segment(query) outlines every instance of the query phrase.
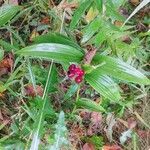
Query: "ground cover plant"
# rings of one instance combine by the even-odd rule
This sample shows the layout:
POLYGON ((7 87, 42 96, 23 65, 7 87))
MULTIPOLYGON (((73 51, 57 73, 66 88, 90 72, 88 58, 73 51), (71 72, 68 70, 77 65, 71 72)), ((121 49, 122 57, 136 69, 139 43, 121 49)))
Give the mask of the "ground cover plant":
POLYGON ((149 112, 150 108, 149 95, 150 80, 149 79, 149 44, 150 40, 149 33, 149 0, 132 0, 128 1, 124 0, 117 1, 113 0, 67 0, 37 0, 33 1, 23 0, 10 0, 8 1, 0 1, 0 96, 0 149, 5 150, 59 150, 63 149, 72 150, 76 149, 91 150, 123 150, 121 149, 148 150, 150 147, 150 121, 149 112))

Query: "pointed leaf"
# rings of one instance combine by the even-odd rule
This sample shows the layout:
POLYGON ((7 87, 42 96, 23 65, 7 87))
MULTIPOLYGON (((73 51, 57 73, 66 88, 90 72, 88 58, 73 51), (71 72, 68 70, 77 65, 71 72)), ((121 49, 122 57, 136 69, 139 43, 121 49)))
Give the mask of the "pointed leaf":
POLYGON ((95 32, 97 32, 100 27, 102 23, 100 19, 101 18, 97 18, 95 19, 85 28, 83 32, 84 34, 83 38, 81 42, 81 43, 85 43, 86 42, 93 36, 95 32))
POLYGON ((42 35, 35 38, 33 40, 35 44, 46 43, 55 43, 67 45, 71 46, 80 50, 81 51, 83 51, 79 45, 75 42, 73 41, 69 38, 65 36, 58 33, 47 33, 49 34, 42 35))
POLYGON ((102 73, 102 72, 96 70, 98 69, 94 69, 91 73, 87 74, 86 74, 85 78, 88 83, 98 92, 104 96, 104 97, 114 101, 117 101, 121 99, 121 97, 119 93, 119 86, 118 88, 117 84, 114 83, 112 79, 102 73))
POLYGON ((0 27, 4 25, 13 18, 16 13, 20 10, 20 7, 19 6, 11 5, 2 5, 4 6, 0 7, 0 27))
POLYGON ((19 54, 23 56, 28 56, 41 58, 48 59, 52 59, 57 62, 78 62, 82 59, 83 55, 84 54, 80 51, 76 49, 75 48, 68 45, 65 45, 53 43, 47 44, 49 43, 42 43, 44 44, 39 44, 26 47, 16 52, 16 54, 19 54))
POLYGON ((106 112, 106 110, 101 106, 95 102, 89 99, 83 98, 79 99, 76 103, 76 104, 78 107, 82 107, 86 109, 88 109, 92 111, 101 112, 106 112))
POLYGON ((72 20, 70 24, 70 28, 72 29, 75 28, 75 27, 79 21, 82 16, 90 5, 91 5, 92 1, 93 0, 85 0, 85 1, 80 4, 82 5, 78 5, 80 6, 75 10, 72 20))
POLYGON ((50 145, 49 150, 59 150, 63 147, 65 147, 64 149, 69 146, 69 142, 67 138, 67 130, 65 122, 65 115, 63 111, 61 111, 59 115, 59 117, 56 125, 55 126, 56 129, 54 137, 54 141, 53 145, 50 145))
POLYGON ((123 25, 123 26, 135 15, 138 11, 144 7, 149 3, 150 3, 150 0, 143 0, 135 9, 131 14, 126 20, 123 25))
POLYGON ((104 64, 96 69, 99 70, 99 71, 104 73, 105 74, 112 76, 115 78, 116 78, 126 81, 140 84, 144 84, 146 85, 150 84, 150 80, 139 71, 135 69, 135 68, 124 62, 118 59, 113 58, 108 56, 96 55, 94 59, 95 62, 99 63, 103 63, 104 64))
POLYGON ((101 13, 103 8, 103 0, 95 0, 96 6, 99 12, 101 13))

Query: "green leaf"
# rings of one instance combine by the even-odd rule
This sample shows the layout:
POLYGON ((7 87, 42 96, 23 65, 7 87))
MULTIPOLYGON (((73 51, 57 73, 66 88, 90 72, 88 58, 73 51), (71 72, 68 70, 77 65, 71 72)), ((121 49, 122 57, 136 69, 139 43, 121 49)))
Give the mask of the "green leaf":
POLYGON ((14 17, 16 13, 20 10, 20 7, 15 5, 2 5, 4 6, 0 7, 0 27, 4 25, 14 17))
POLYGON ((76 104, 79 108, 80 107, 91 110, 91 111, 102 112, 106 112, 106 110, 101 106, 95 102, 89 99, 83 98, 79 99, 76 103, 76 104))
POLYGON ((119 101, 121 98, 119 91, 119 86, 118 88, 117 84, 114 83, 113 80, 106 75, 102 74, 104 73, 98 70, 99 69, 95 69, 90 73, 85 75, 85 80, 98 92, 106 98, 107 98, 113 101, 119 101))
POLYGON ((77 84, 73 84, 75 85, 71 85, 64 97, 64 99, 68 99, 72 97, 70 96, 73 96, 76 92, 78 89, 79 85, 77 84))
POLYGON ((41 58, 46 59, 50 59, 50 60, 52 59, 57 62, 80 62, 82 60, 83 54, 82 52, 76 49, 75 48, 68 45, 65 45, 53 43, 47 44, 49 43, 42 43, 44 44, 39 44, 26 47, 16 52, 16 54, 19 54, 23 56, 28 56, 41 58))
POLYGON ((99 12, 101 13, 103 8, 103 0, 96 0, 94 1, 96 4, 96 6, 99 12))
POLYGON ((119 59, 117 59, 107 56, 99 55, 97 55, 95 56, 93 61, 97 63, 98 64, 100 63, 104 65, 102 65, 96 69, 99 73, 99 71, 104 73, 105 74, 112 76, 115 78, 116 78, 126 81, 140 84, 144 84, 146 85, 150 84, 150 80, 139 71, 135 69, 135 68, 128 64, 124 62, 119 59))
POLYGON ((82 16, 88 8, 92 3, 92 0, 85 0, 85 1, 80 4, 82 5, 78 5, 80 6, 75 10, 72 20, 70 24, 70 28, 72 29, 75 28, 75 27, 79 21, 82 16))
POLYGON ((16 47, 5 41, 1 39, 0 40, 0 46, 2 46, 5 50, 6 51, 18 50, 16 47))
POLYGON ((126 19, 116 11, 117 9, 114 5, 112 1, 113 0, 108 0, 106 6, 106 11, 107 15, 116 20, 124 21, 126 19))
POLYGON ((28 12, 29 14, 31 10, 35 7, 37 6, 34 5, 29 7, 28 7, 25 9, 24 9, 18 13, 16 13, 18 14, 14 16, 14 17, 10 22, 11 24, 17 21, 18 20, 20 20, 18 19, 24 16, 22 15, 26 15, 28 12))
POLYGON ((93 19, 95 20, 91 22, 83 31, 84 35, 82 39, 81 43, 85 43, 86 42, 93 36, 96 31, 98 31, 98 30, 100 27, 102 23, 100 19, 101 18, 95 18, 97 19, 93 19))
POLYGON ((79 45, 75 42, 71 40, 67 37, 58 33, 47 33, 49 34, 42 35, 35 38, 33 40, 35 44, 46 43, 55 43, 67 45, 71 46, 80 50, 81 51, 83 51, 79 45))
POLYGON ((43 126, 45 118, 45 112, 47 111, 45 111, 47 104, 47 99, 48 93, 51 83, 51 78, 53 71, 52 73, 53 67, 53 61, 50 66, 47 79, 44 91, 42 98, 43 103, 42 108, 41 110, 40 108, 38 115, 37 113, 37 118, 35 122, 35 127, 33 131, 33 136, 31 144, 30 150, 38 150, 39 148, 40 141, 41 131, 43 128, 43 126))
POLYGON ((63 111, 61 111, 59 115, 59 117, 56 125, 55 126, 56 129, 54 137, 55 139, 53 140, 55 140, 53 144, 53 146, 52 144, 49 148, 49 150, 59 150, 63 147, 67 148, 69 146, 69 142, 66 135, 67 131, 67 129, 65 123, 65 116, 63 111))
POLYGON ((0 62, 2 60, 4 55, 4 52, 1 48, 0 50, 0 62))
POLYGON ((107 38, 107 35, 102 31, 101 31, 96 35, 95 36, 91 41, 92 43, 99 47, 107 38))

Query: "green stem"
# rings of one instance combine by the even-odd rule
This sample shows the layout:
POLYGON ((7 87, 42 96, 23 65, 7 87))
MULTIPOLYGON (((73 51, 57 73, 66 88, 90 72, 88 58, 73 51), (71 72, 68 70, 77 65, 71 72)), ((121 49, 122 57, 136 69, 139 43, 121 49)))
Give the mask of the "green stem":
MULTIPOLYGON (((78 101, 79 98, 80 86, 79 86, 77 91, 76 98, 75 102, 78 101)), ((71 114, 71 117, 73 115, 76 109, 76 103, 71 114)))

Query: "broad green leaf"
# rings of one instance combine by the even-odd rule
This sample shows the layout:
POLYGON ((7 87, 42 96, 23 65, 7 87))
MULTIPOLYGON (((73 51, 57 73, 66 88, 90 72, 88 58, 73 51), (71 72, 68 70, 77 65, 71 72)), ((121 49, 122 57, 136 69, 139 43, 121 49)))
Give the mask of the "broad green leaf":
POLYGON ((86 42, 93 36, 95 32, 97 32, 100 27, 102 23, 100 19, 101 18, 97 18, 91 22, 83 31, 84 34, 82 39, 81 43, 85 43, 86 42))
POLYGON ((96 4, 96 6, 99 12, 101 13, 103 8, 103 0, 94 0, 94 1, 96 4))
POLYGON ((72 18, 72 20, 70 24, 70 28, 72 29, 75 28, 75 27, 79 21, 82 16, 90 5, 92 4, 92 0, 85 0, 85 1, 80 4, 82 5, 78 5, 80 6, 76 9, 72 18))
POLYGON ((102 112, 106 112, 106 110, 101 106, 95 102, 89 99, 84 98, 80 98, 82 99, 77 100, 76 104, 79 108, 80 107, 91 110, 91 111, 102 112))
POLYGON ((26 47, 16 52, 16 54, 19 54, 23 56, 28 56, 41 58, 46 59, 50 59, 50 60, 52 59, 57 62, 80 62, 82 60, 83 54, 82 52, 76 49, 75 48, 68 45, 65 45, 53 43, 47 44, 49 43, 42 43, 44 44, 39 44, 26 47))
POLYGON ((107 56, 99 55, 97 55, 95 56, 93 61, 97 63, 98 64, 104 64, 102 65, 95 70, 102 72, 104 72, 102 73, 115 77, 113 78, 117 78, 125 81, 141 84, 145 84, 146 85, 150 84, 150 80, 139 71, 135 69, 135 68, 128 64, 124 62, 119 59, 114 58, 107 56))
POLYGON ((107 98, 113 101, 119 101, 121 98, 119 91, 119 86, 118 88, 117 84, 114 83, 113 80, 106 75, 102 74, 104 73, 100 71, 97 71, 97 69, 95 69, 90 73, 85 75, 85 80, 98 92, 106 98, 107 98))
POLYGON ((71 46, 78 49, 82 51, 81 47, 75 42, 71 40, 67 37, 58 33, 47 33, 49 34, 42 35, 35 38, 33 40, 35 44, 46 43, 55 43, 67 45, 71 46))
POLYGON ((20 7, 15 5, 2 5, 4 6, 0 7, 0 27, 4 25, 14 17, 16 13, 20 10, 20 7))

